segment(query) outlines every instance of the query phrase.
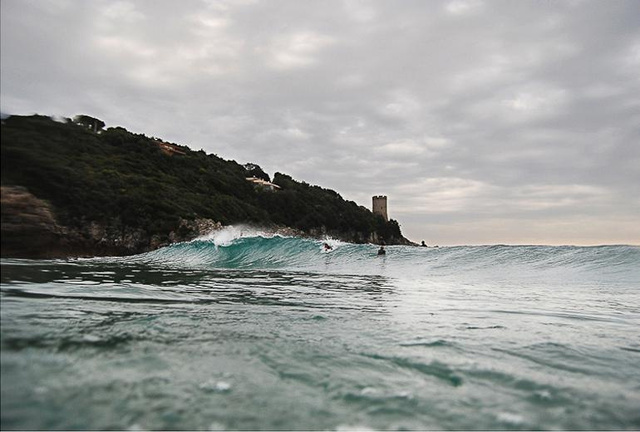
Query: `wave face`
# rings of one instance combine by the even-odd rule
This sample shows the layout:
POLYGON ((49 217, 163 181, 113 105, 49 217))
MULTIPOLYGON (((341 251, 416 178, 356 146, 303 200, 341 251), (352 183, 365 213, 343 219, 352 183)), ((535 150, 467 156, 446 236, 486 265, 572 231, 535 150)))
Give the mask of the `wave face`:
POLYGON ((135 256, 68 260, 2 260, 1 312, 1 429, 6 430, 156 430, 451 430, 640 430, 640 339, 640 247, 631 246, 566 247, 532 246, 388 247, 386 256, 377 257, 377 246, 348 244, 328 239, 332 251, 325 252, 323 241, 276 236, 236 226, 206 237, 135 256))
POLYGON ((570 246, 514 246, 502 245, 480 246, 432 247, 386 246, 387 254, 383 257, 377 257, 378 246, 367 244, 361 245, 345 243, 330 238, 323 241, 266 234, 232 227, 218 233, 189 242, 172 245, 134 258, 135 262, 181 267, 239 269, 278 269, 359 274, 379 274, 383 271, 387 274, 412 277, 470 274, 477 276, 511 273, 520 277, 538 277, 542 274, 563 277, 598 277, 605 275, 635 278, 639 277, 640 248, 635 246, 615 245, 586 247, 570 246), (323 247, 326 242, 332 249, 328 251, 323 247))

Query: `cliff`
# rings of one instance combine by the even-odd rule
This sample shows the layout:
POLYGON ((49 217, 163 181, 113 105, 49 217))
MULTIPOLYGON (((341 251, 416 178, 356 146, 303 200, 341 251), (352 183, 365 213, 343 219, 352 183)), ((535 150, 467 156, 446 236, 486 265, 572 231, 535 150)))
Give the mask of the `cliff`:
POLYGON ((70 227, 62 225, 56 220, 50 204, 37 198, 22 187, 16 186, 0 186, 2 207, 1 236, 1 257, 32 258, 49 258, 116 255, 129 255, 155 249, 170 243, 190 240, 195 237, 221 229, 222 225, 211 220, 199 219, 191 221, 182 220, 176 231, 169 232, 164 241, 158 236, 149 236, 145 229, 132 227, 115 230, 112 224, 94 221, 84 225, 70 227))
POLYGON ((284 174, 276 173, 272 182, 280 187, 276 192, 263 191, 246 181, 247 168, 233 161, 226 161, 216 156, 117 128, 101 131, 71 122, 57 122, 45 116, 12 116, 2 122, 2 257, 54 257, 133 254, 151 250, 173 242, 189 240, 229 224, 244 223, 275 231, 286 230, 297 235, 321 237, 327 235, 347 241, 395 244, 412 244, 402 236, 397 221, 386 222, 365 208, 343 199, 337 192, 299 182, 284 174))

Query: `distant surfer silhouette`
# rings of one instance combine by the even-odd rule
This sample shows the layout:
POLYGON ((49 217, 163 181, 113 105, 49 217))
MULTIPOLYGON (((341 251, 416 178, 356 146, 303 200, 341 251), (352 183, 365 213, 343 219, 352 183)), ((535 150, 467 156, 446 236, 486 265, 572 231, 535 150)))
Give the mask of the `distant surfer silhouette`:
POLYGON ((323 246, 325 251, 329 251, 333 249, 329 244, 325 242, 323 246))
POLYGON ((384 250, 384 246, 380 246, 380 250, 379 248, 377 255, 379 256, 387 254, 386 253, 385 248, 384 250))
POLYGON ((428 247, 425 243, 424 239, 421 243, 421 247, 428 247))

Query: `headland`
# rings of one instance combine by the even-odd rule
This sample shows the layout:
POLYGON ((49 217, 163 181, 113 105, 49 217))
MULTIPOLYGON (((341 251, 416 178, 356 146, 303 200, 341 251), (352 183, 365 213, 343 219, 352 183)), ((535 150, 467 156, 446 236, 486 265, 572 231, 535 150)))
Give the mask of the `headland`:
POLYGON ((121 127, 104 129, 104 122, 86 115, 58 122, 47 116, 11 116, 2 121, 2 180, 2 257, 39 258, 59 258, 85 256, 130 255, 153 250, 175 242, 188 241, 228 225, 242 223, 276 233, 315 238, 329 237, 354 243, 414 244, 402 236, 398 222, 342 198, 337 192, 298 181, 283 173, 267 174, 255 163, 242 164, 156 138, 132 133, 121 127))

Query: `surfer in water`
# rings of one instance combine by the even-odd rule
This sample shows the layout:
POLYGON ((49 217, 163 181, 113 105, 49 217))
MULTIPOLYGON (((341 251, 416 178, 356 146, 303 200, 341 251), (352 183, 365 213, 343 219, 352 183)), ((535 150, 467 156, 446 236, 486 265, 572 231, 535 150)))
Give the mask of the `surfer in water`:
POLYGON ((386 249, 385 251, 384 246, 381 245, 380 248, 377 253, 378 256, 385 255, 386 253, 386 249))
POLYGON ((329 251, 333 249, 332 246, 325 242, 323 246, 324 246, 324 250, 328 252, 329 251))

